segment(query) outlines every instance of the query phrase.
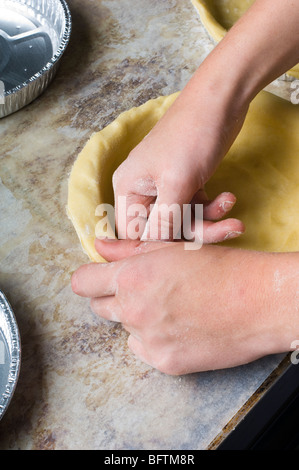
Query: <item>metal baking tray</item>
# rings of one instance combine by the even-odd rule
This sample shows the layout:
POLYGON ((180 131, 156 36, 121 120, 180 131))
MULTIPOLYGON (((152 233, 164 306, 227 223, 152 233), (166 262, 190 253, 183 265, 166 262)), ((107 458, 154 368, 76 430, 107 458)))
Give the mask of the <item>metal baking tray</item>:
POLYGON ((68 44, 71 31, 71 15, 67 3, 63 0, 0 0, 0 119, 22 108, 31 102, 43 92, 55 76, 59 62, 68 44))
POLYGON ((21 360, 21 347, 20 336, 17 323, 12 309, 8 301, 2 291, 0 291, 0 421, 8 407, 16 387, 19 375, 21 360))

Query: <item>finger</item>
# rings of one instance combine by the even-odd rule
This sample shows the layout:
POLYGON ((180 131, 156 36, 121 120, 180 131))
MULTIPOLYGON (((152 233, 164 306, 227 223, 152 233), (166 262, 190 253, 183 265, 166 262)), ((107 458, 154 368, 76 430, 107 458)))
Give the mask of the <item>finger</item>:
POLYGON ((202 190, 194 196, 192 203, 195 204, 203 204, 203 219, 208 220, 214 221, 219 220, 228 214, 228 213, 234 206, 236 202, 236 198, 235 195, 229 192, 224 192, 217 196, 214 200, 210 201, 211 200, 202 199, 202 190))
POLYGON ((90 297, 88 298, 101 297, 115 295, 117 288, 117 277, 122 265, 121 263, 92 263, 84 265, 77 269, 72 276, 71 281, 72 289, 74 293, 83 297, 90 297))
POLYGON ((153 367, 154 367, 153 361, 150 354, 148 352, 144 347, 142 341, 135 336, 131 334, 128 339, 128 346, 132 353, 136 356, 143 362, 153 367))
POLYGON ((182 208, 184 204, 179 201, 183 198, 178 198, 178 194, 168 189, 167 193, 162 191, 160 193, 156 199, 155 203, 152 208, 150 213, 143 233, 141 238, 143 241, 148 240, 152 240, 171 241, 176 239, 182 225, 183 213, 182 208))
POLYGON ((143 253, 160 249, 168 247, 172 245, 177 242, 171 242, 153 241, 143 242, 139 240, 134 240, 100 239, 96 239, 95 243, 95 247, 98 252, 103 258, 109 262, 119 260, 143 253))
POLYGON ((203 243, 205 244, 218 243, 241 236, 245 231, 245 226, 240 220, 236 219, 225 219, 225 220, 217 222, 203 221, 203 243))
POLYGON ((115 197, 115 217, 117 233, 119 239, 126 239, 135 240, 140 239, 144 231, 149 214, 151 204, 155 202, 153 197, 132 193, 125 195, 119 195, 115 197))
POLYGON ((128 226, 132 220, 139 222, 140 226, 140 238, 144 228, 149 211, 150 204, 154 202, 157 194, 157 189, 154 180, 147 174, 145 169, 139 167, 129 155, 125 161, 118 167, 113 176, 113 184, 115 207, 115 223, 118 234, 118 238, 125 239, 129 238, 133 239, 134 237, 127 233, 128 226), (136 217, 136 210, 141 211, 140 217, 136 217))
MULTIPOLYGON (((176 245, 180 243, 180 241, 170 242, 158 241, 148 241, 144 242, 139 240, 128 240, 106 239, 96 239, 95 244, 96 249, 103 258, 110 262, 116 261, 140 254, 176 245)), ((218 222, 203 221, 202 237, 204 245, 205 244, 219 243, 229 239, 236 238, 243 234, 245 231, 245 226, 239 219, 226 219, 218 222)), ((193 239, 190 235, 189 240, 193 239)), ((192 227, 194 236, 194 227, 192 227)))
POLYGON ((120 305, 115 296, 106 296, 108 297, 96 298, 92 298, 90 304, 91 308, 94 313, 102 318, 115 322, 121 322, 122 316, 122 311, 120 305))

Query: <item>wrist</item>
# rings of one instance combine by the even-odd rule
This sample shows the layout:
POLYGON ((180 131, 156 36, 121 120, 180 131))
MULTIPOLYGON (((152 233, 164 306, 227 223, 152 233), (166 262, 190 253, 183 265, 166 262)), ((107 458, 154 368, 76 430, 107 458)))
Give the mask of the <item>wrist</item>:
POLYGON ((214 61, 206 59, 206 62, 201 65, 178 98, 175 104, 182 129, 183 125, 187 130, 185 135, 190 137, 185 140, 184 144, 190 156, 194 157, 193 168, 198 164, 198 174, 202 175, 203 185, 208 181, 230 148, 242 128, 250 102, 250 93, 244 93, 243 87, 239 93, 240 83, 236 75, 229 71, 222 76, 217 71, 213 72, 213 65, 214 61))
MULTIPOLYGON (((233 324, 235 331, 239 331, 240 342, 239 347, 239 354, 249 361, 265 356, 290 351, 291 345, 295 340, 299 340, 299 325, 297 308, 299 312, 299 303, 296 297, 296 291, 298 284, 295 279, 295 265, 294 254, 257 252, 249 250, 232 250, 228 254, 233 260, 231 272, 227 279, 230 307, 230 311, 234 313, 233 324)), ((299 261, 297 256, 296 265, 299 261)))
POLYGON ((291 350, 291 346, 294 341, 299 339, 299 298, 298 293, 299 275, 298 271, 299 261, 299 254, 295 253, 261 253, 259 265, 255 268, 259 273, 256 280, 256 287, 258 290, 256 309, 259 314, 259 323, 260 330, 263 334, 265 343, 266 354, 287 352, 291 350))
POLYGON ((255 96, 271 82, 297 64, 299 60, 299 33, 298 29, 299 11, 298 5, 292 0, 256 0, 248 10, 234 25, 207 58, 207 63, 211 63, 210 69, 214 74, 231 83, 235 94, 241 102, 249 104, 255 96))

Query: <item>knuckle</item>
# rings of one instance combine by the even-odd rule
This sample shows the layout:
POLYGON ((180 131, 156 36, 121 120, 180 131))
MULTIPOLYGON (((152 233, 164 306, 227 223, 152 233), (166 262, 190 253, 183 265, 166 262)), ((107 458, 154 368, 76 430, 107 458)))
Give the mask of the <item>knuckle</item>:
POLYGON ((139 331, 142 324, 142 315, 138 308, 134 307, 136 308, 124 309, 123 308, 122 322, 123 326, 130 332, 132 331, 132 328, 135 332, 139 331))
POLYGON ((165 186, 169 189, 177 190, 177 188, 181 186, 182 176, 181 178, 181 173, 176 172, 178 171, 174 171, 172 172, 168 171, 164 174, 163 175, 163 182, 165 186))
POLYGON ((123 266, 123 267, 118 276, 118 284, 120 289, 124 292, 130 292, 130 295, 134 297, 134 293, 138 293, 144 287, 148 284, 149 277, 148 276, 148 271, 146 263, 132 262, 123 266))
POLYGON ((114 190, 117 186, 119 181, 119 177, 120 171, 119 173, 119 168, 116 170, 115 170, 112 176, 112 183, 114 190))
POLYGON ((129 154, 124 161, 122 161, 118 167, 115 170, 112 176, 112 183, 114 188, 126 183, 126 181, 130 176, 132 172, 136 167, 136 152, 139 153, 134 148, 129 154))
POLYGON ((180 375, 182 371, 176 356, 173 354, 168 352, 162 355, 160 354, 156 362, 156 368, 161 372, 167 375, 174 376, 180 375))
POLYGON ((120 164, 120 165, 114 172, 112 176, 112 184, 114 189, 115 189, 120 186, 121 182, 124 180, 125 174, 126 165, 126 161, 125 161, 120 164))

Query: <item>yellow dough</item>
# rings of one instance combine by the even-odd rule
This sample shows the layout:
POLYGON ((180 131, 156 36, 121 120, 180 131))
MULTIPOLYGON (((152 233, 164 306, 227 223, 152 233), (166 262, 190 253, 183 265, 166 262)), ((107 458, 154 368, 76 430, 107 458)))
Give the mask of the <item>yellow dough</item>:
MULTIPOLYGON (((254 2, 256 0, 192 0, 192 2, 199 12, 203 24, 211 36, 218 42, 224 37, 227 32, 233 25, 247 10, 254 2)), ((298 64, 288 72, 288 74, 299 79, 299 64, 298 64)))
POLYGON ((238 137, 216 172, 206 186, 209 197, 214 197, 222 191, 231 191, 237 196, 237 204, 229 215, 240 219, 245 223, 246 229, 245 234, 239 238, 232 241, 231 246, 249 249, 278 252, 299 250, 299 225, 298 221, 299 197, 299 107, 293 105, 289 102, 266 92, 261 92, 252 102, 244 125, 238 137))
MULTIPOLYGON (((237 204, 229 216, 239 218, 246 224, 246 232, 240 238, 225 242, 231 246, 267 251, 299 251, 299 107, 266 92, 261 92, 252 103, 241 132, 215 174, 206 186, 209 197, 214 197, 222 191, 232 191, 237 197, 237 204)), ((112 176, 114 171, 130 152, 145 136, 163 115, 176 98, 177 94, 157 98, 122 114, 108 126, 92 136, 74 163, 69 180, 67 213, 72 221, 84 250, 92 261, 100 262, 104 261, 94 249, 96 226, 99 219, 95 214, 97 206, 102 203, 113 204, 112 176)), ((171 171, 171 155, 169 155, 169 171, 171 171)))

